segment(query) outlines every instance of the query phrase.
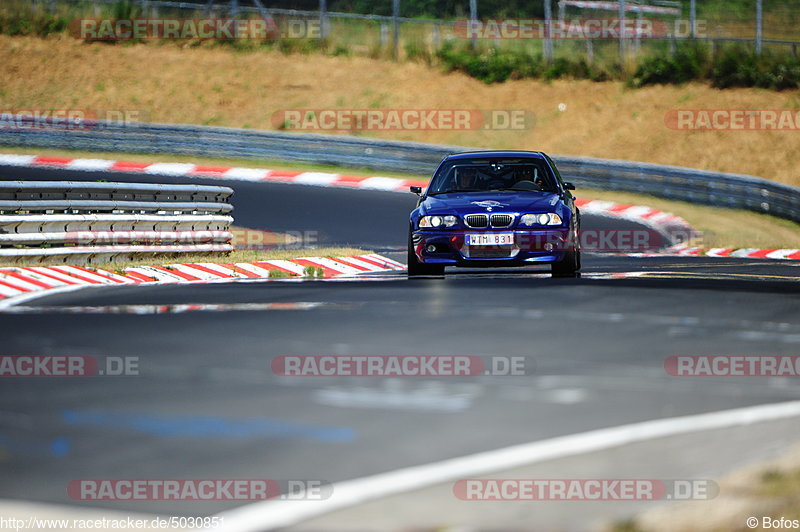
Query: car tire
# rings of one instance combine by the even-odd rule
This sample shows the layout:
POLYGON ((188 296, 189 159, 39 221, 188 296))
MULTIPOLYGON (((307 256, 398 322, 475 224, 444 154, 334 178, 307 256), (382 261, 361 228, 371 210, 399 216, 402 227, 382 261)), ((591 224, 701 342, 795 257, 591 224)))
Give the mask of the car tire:
POLYGON ((426 264, 419 262, 413 248, 413 243, 411 234, 409 231, 408 246, 408 250, 407 267, 408 277, 429 276, 440 276, 444 275, 445 266, 438 264, 426 264))
POLYGON ((580 250, 571 250, 566 252, 564 257, 562 260, 551 265, 551 272, 553 277, 578 277, 581 264, 580 263, 580 250))
POLYGON ((562 260, 551 265, 551 273, 553 277, 580 277, 579 271, 581 267, 581 254, 579 246, 576 243, 573 248, 568 250, 562 260))

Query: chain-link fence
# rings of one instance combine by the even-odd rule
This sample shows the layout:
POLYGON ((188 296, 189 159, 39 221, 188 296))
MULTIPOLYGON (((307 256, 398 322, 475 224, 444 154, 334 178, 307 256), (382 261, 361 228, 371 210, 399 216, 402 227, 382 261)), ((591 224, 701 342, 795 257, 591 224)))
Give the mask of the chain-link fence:
POLYGON ((800 42, 800 0, 612 0, 602 1, 540 0, 532 2, 517 0, 376 0, 189 0, 185 1, 153 0, 7 0, 5 10, 13 9, 15 2, 68 12, 73 16, 134 16, 152 18, 212 16, 217 17, 272 17, 280 24, 290 20, 310 21, 319 25, 319 37, 326 37, 330 48, 341 52, 370 54, 393 53, 400 56, 434 54, 447 42, 469 44, 474 47, 519 50, 541 54, 549 60, 560 55, 584 54, 590 63, 598 56, 613 52, 634 56, 666 46, 674 48, 676 42, 693 38, 709 42, 712 49, 729 42, 739 42, 757 50, 766 47, 797 55, 800 42), (630 30, 590 32, 593 22, 625 20, 630 30), (526 33, 519 30, 527 24, 535 31, 526 33))

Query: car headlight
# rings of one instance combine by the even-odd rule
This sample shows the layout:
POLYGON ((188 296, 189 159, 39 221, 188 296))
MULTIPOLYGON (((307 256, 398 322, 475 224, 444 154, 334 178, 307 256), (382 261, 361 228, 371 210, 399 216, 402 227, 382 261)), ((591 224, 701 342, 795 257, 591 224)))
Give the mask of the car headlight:
POLYGON ((523 225, 529 226, 538 225, 562 225, 562 219, 557 213, 542 213, 540 214, 526 214, 521 217, 520 222, 523 225))
POLYGON ((419 227, 424 228, 449 227, 454 226, 457 222, 456 216, 449 215, 445 216, 431 215, 433 216, 423 216, 420 220, 419 227))

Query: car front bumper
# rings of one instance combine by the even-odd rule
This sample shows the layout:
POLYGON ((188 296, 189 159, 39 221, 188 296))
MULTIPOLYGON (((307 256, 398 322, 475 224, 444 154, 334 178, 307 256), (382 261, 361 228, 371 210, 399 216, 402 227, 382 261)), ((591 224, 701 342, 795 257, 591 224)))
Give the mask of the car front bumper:
POLYGON ((522 266, 538 263, 551 263, 561 261, 571 246, 568 229, 563 228, 556 229, 504 230, 491 230, 479 231, 459 229, 455 230, 419 230, 412 232, 412 246, 418 260, 426 264, 438 264, 469 267, 483 267, 522 266), (473 246, 466 244, 466 234, 487 233, 514 234, 513 244, 506 245, 473 246))

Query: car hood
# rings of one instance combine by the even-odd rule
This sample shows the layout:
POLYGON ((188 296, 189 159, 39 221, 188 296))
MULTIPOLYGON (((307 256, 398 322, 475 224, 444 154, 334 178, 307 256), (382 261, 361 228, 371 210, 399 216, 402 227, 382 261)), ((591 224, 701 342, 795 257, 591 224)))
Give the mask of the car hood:
POLYGON ((556 209, 561 199, 559 195, 554 193, 534 192, 526 191, 522 192, 500 191, 498 192, 472 193, 452 193, 429 196, 421 205, 422 213, 443 214, 450 212, 464 213, 471 212, 487 212, 487 207, 491 207, 493 212, 526 212, 530 211, 539 212, 552 211, 556 209))

